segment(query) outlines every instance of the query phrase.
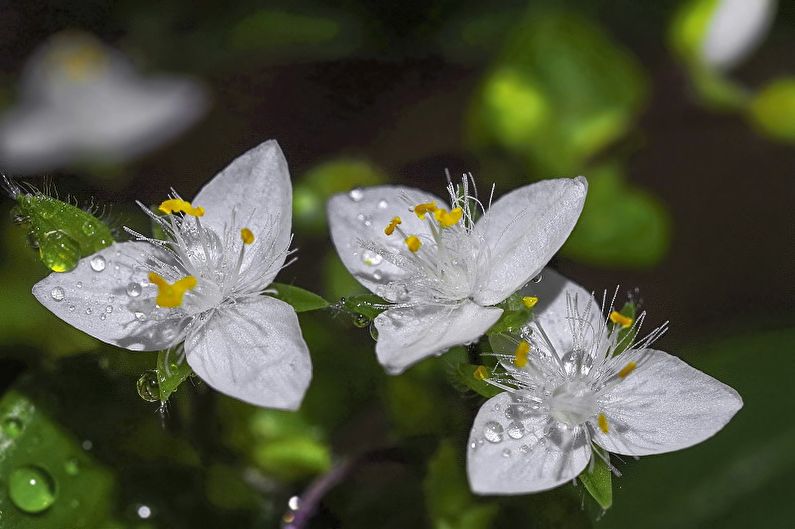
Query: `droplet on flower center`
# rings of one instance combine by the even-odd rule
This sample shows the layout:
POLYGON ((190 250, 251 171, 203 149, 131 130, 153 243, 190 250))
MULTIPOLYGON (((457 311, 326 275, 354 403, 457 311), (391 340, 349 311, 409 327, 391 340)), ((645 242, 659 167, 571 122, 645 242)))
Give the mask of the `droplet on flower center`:
POLYGON ((551 415, 559 421, 570 426, 577 426, 584 423, 595 415, 597 410, 596 401, 596 397, 590 386, 579 380, 574 380, 563 384, 559 386, 553 391, 549 400, 549 406, 551 415))

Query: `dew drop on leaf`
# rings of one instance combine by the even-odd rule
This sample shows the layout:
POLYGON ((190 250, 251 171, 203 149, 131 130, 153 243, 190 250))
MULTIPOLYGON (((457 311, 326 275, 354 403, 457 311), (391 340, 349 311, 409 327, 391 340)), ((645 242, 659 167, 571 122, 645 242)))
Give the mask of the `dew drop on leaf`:
POLYGON ((354 325, 359 328, 363 328, 370 324, 370 320, 367 316, 358 313, 353 316, 352 321, 354 325))
POLYGON ((16 507, 28 513, 39 513, 48 509, 55 502, 57 494, 55 480, 45 469, 35 466, 24 466, 13 470, 8 479, 8 490, 9 496, 16 507))
POLYGON ((22 431, 23 427, 22 422, 18 418, 14 417, 8 417, 3 421, 2 426, 2 431, 4 435, 10 438, 17 438, 22 431))
POLYGON ((72 270, 77 264, 80 258, 80 247, 77 241, 62 231, 57 230, 47 234, 39 240, 39 250, 41 258, 44 264, 53 271, 58 272, 64 272, 72 270))
POLYGON ((139 378, 136 385, 139 396, 144 400, 148 402, 155 402, 160 400, 160 395, 159 384, 157 379, 157 375, 155 371, 147 371, 139 378))

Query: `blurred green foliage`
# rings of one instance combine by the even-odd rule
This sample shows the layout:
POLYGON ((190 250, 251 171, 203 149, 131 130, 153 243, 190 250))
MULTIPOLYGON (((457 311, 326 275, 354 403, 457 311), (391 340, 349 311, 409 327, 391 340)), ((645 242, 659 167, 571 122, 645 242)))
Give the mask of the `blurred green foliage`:
POLYGON ((749 108, 749 117, 751 121, 760 131, 768 136, 781 141, 795 142, 795 78, 781 78, 773 81, 761 89, 758 93, 754 95, 749 108))

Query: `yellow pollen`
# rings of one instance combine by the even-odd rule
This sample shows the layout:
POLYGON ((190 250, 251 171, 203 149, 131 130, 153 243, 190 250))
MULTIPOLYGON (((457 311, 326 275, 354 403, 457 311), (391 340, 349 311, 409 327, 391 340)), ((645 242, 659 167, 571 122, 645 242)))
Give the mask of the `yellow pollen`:
POLYGON ((401 217, 395 216, 397 217, 393 217, 389 224, 388 224, 384 230, 384 232, 387 236, 391 236, 394 232, 397 226, 402 223, 401 217))
POLYGON ((250 245, 255 241, 255 237, 252 231, 248 228, 242 228, 240 234, 241 232, 241 239, 245 245, 250 245))
POLYGON ((194 207, 191 203, 181 199, 169 199, 162 202, 159 207, 160 211, 166 214, 183 213, 196 217, 200 217, 204 215, 205 211, 203 207, 194 207))
POLYGON ((482 365, 479 365, 474 371, 473 375, 475 379, 480 380, 484 380, 489 377, 488 376, 488 371, 486 367, 482 365))
POLYGON ((517 346, 514 352, 514 360, 513 362, 516 367, 521 368, 526 366, 528 362, 528 356, 530 349, 529 343, 525 341, 521 341, 517 346))
POLYGON ((612 311, 609 316, 610 321, 614 323, 622 326, 622 328, 627 328, 631 326, 634 320, 631 318, 623 315, 617 311, 612 311))
POLYGON ((421 247, 421 242, 419 238, 414 235, 410 235, 405 239, 405 243, 410 251, 415 254, 421 247))
POLYGON ((599 413, 598 418, 598 425, 601 431, 606 434, 609 433, 609 427, 608 422, 604 414, 603 413, 599 413))
POLYGON ((626 377, 632 372, 636 369, 637 365, 635 361, 631 361, 621 369, 617 374, 622 379, 626 377))
POLYGON ((460 221, 462 217, 463 213, 462 208, 455 208, 449 212, 444 209, 436 209, 434 212, 434 216, 437 221, 444 228, 448 228, 454 225, 460 221))
POLYGON ((413 211, 417 216, 420 220, 424 220, 427 213, 431 212, 435 212, 437 209, 435 202, 430 202, 426 203, 421 203, 414 206, 413 211))
POLYGON ((100 70, 103 66, 106 58, 102 50, 95 46, 91 45, 81 45, 75 50, 62 54, 60 58, 60 63, 67 76, 75 80, 84 80, 100 70))
POLYGON ((158 294, 156 300, 157 305, 166 308, 173 308, 181 306, 184 295, 189 290, 195 288, 198 280, 193 276, 187 276, 178 280, 173 284, 169 284, 164 278, 151 271, 148 275, 148 280, 158 287, 158 294))
POLYGON ((522 298, 522 302, 525 307, 525 308, 530 309, 534 307, 538 302, 540 298, 533 296, 526 296, 522 298))

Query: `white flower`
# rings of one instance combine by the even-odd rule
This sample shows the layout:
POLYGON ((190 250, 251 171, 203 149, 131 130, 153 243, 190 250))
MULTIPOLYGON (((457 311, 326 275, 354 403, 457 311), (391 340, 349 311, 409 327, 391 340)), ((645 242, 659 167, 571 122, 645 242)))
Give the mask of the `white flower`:
POLYGON ((61 319, 104 342, 133 350, 159 350, 178 346, 184 340, 185 359, 195 372, 213 388, 242 400, 266 407, 297 409, 311 378, 311 361, 292 306, 263 294, 284 264, 291 240, 291 185, 286 161, 276 141, 268 141, 245 153, 209 182, 190 204, 176 196, 161 203, 160 211, 172 213, 164 217, 153 216, 167 235, 167 241, 150 239, 118 243, 82 260, 72 272, 52 274, 34 286, 33 293, 39 301, 61 319))
POLYGON ((415 189, 397 186, 383 186, 360 189, 333 197, 327 205, 332 239, 345 266, 368 289, 394 304, 374 320, 378 335, 376 351, 380 363, 393 374, 428 356, 477 339, 499 319, 503 309, 495 307, 538 274, 567 238, 581 213, 587 189, 586 179, 579 178, 547 180, 517 189, 496 201, 487 211, 470 192, 467 178, 460 187, 448 186, 451 208, 435 196, 415 189), (482 218, 474 219, 482 211, 482 218))
POLYGON ((707 64, 718 70, 728 70, 743 60, 761 41, 771 26, 775 12, 776 0, 709 0, 711 12, 705 28, 701 45, 701 55, 707 64))
POLYGON ((141 78, 119 52, 108 48, 89 35, 69 32, 56 35, 43 44, 29 60, 22 75, 20 103, 4 116, 0 125, 0 164, 7 170, 29 173, 60 167, 85 158, 111 162, 128 159, 156 147, 175 136, 197 120, 205 112, 207 99, 204 89, 195 82, 187 79, 162 76, 149 79, 141 78))
POLYGON ((669 354, 649 347, 665 330, 665 324, 617 355, 612 355, 616 348, 628 346, 637 334, 643 319, 642 313, 635 322, 612 311, 607 321, 590 293, 547 269, 540 285, 533 285, 533 295, 538 296, 537 316, 518 337, 492 341, 500 364, 487 380, 505 391, 487 401, 479 410, 470 433, 467 468, 471 489, 479 494, 522 494, 550 489, 576 477, 588 464, 593 454, 605 457, 592 449, 592 442, 610 452, 633 456, 664 453, 685 448, 705 440, 720 430, 742 406, 742 400, 736 391, 669 354), (627 340, 618 341, 621 328, 628 330, 627 340))

